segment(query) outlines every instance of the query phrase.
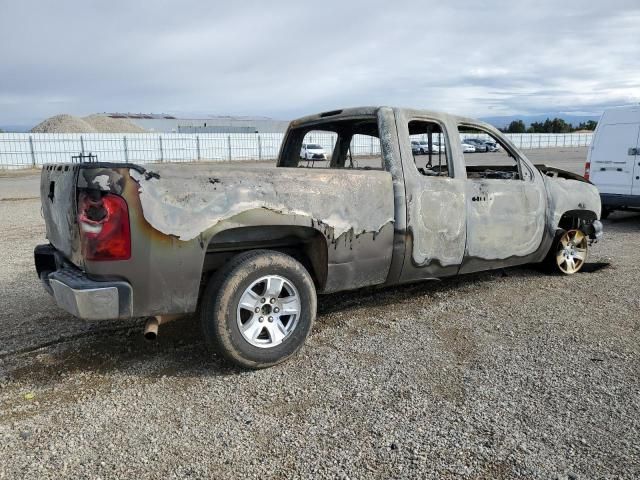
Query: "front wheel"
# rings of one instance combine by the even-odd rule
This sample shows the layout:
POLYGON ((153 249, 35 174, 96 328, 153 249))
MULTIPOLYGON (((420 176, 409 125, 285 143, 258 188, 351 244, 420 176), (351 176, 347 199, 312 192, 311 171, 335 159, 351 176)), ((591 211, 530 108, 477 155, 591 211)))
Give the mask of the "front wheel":
POLYGON ((316 293, 314 284, 307 270, 297 260, 280 252, 265 250, 254 250, 237 255, 212 277, 204 293, 201 312, 201 323, 206 342, 224 355, 228 360, 244 368, 264 368, 283 362, 301 348, 310 332, 316 313, 316 293))
POLYGON ((547 258, 547 263, 551 270, 564 275, 571 275, 580 271, 586 262, 588 250, 588 241, 587 237, 581 230, 575 229, 571 229, 563 232, 557 236, 547 258))

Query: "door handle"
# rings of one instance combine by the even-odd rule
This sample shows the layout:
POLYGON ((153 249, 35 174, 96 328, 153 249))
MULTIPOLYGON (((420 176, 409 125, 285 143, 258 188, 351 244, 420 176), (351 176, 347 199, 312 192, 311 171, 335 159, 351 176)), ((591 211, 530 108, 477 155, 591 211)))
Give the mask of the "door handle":
POLYGON ((628 149, 628 155, 632 156, 639 155, 640 155, 640 149, 631 147, 631 148, 628 149))

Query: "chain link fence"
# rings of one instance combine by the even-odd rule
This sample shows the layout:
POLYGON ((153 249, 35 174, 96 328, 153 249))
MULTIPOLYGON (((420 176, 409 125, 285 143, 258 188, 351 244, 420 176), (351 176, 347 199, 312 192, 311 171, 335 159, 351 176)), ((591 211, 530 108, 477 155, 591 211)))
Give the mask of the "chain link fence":
MULTIPOLYGON (((23 133, 0 133, 0 169, 31 168, 51 163, 70 162, 72 156, 94 154, 99 161, 143 163, 250 160, 271 160, 277 157, 284 133, 183 134, 179 133, 155 134, 148 133, 136 134, 45 134, 23 133)), ((516 146, 522 149, 588 146, 593 138, 591 133, 574 134, 506 134, 516 146)), ((352 145, 352 154, 357 155, 374 155, 379 153, 379 142, 368 136, 355 136, 352 145)), ((327 151, 331 151, 335 142, 335 135, 327 133, 311 133, 307 140, 322 145, 327 151)), ((461 139, 470 136, 462 134, 461 139)))

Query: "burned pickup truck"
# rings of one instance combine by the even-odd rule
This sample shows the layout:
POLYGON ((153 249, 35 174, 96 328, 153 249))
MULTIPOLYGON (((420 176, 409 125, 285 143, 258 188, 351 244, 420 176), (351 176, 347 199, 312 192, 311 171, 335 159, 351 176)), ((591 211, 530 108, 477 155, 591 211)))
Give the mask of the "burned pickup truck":
POLYGON ((316 295, 371 286, 401 284, 529 263, 543 263, 560 274, 576 274, 586 261, 588 245, 602 234, 599 191, 582 177, 553 168, 534 165, 492 126, 469 119, 426 111, 381 107, 330 111, 293 121, 283 140, 276 165, 166 164, 85 163, 44 166, 41 181, 42 208, 49 243, 35 248, 36 273, 59 306, 78 317, 91 320, 148 317, 146 334, 155 336, 159 324, 199 310, 204 339, 238 366, 253 368, 267 367, 287 359, 300 348, 311 330, 316 312, 316 295), (463 153, 461 138, 471 135, 500 145, 494 153, 463 153), (302 144, 319 144, 330 154, 319 162, 300 158, 302 144), (427 142, 422 154, 413 154, 412 141, 427 142))

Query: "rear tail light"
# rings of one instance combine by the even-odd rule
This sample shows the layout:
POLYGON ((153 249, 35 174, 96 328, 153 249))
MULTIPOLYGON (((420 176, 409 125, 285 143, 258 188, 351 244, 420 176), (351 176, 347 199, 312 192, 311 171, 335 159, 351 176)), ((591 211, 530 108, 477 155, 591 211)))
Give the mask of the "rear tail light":
POLYGON ((98 192, 91 194, 83 192, 79 195, 78 204, 78 221, 80 229, 81 246, 83 257, 87 260, 97 261, 118 260, 128 260, 131 255, 131 240, 128 207, 126 201, 120 196, 109 193, 103 196, 98 192))
POLYGON ((586 162, 585 165, 584 178, 587 180, 591 179, 590 178, 590 162, 586 162))

